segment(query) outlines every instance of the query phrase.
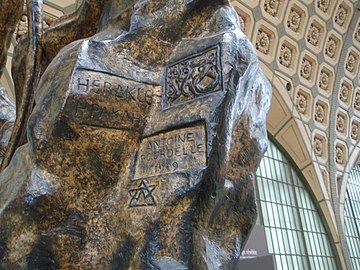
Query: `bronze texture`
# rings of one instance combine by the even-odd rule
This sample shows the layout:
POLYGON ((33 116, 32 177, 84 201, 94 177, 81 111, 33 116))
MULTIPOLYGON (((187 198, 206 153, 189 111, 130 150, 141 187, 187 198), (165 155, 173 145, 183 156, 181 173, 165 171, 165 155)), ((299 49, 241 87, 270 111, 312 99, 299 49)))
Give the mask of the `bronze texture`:
POLYGON ((7 148, 1 164, 0 171, 4 170, 8 165, 16 149, 17 148, 22 145, 25 140, 26 132, 26 124, 33 107, 34 97, 34 91, 38 81, 39 77, 41 58, 41 46, 39 46, 39 41, 42 36, 42 22, 43 16, 42 7, 43 3, 42 0, 27 0, 27 5, 29 21, 29 46, 25 66, 26 68, 25 73, 24 88, 21 93, 17 93, 18 100, 17 107, 17 116, 15 121, 10 139, 8 143, 7 148))
POLYGON ((12 38, 18 22, 22 14, 22 8, 24 4, 24 0, 0 0, 0 8, 1 6, 0 13, 0 77, 1 77, 3 69, 6 63, 7 57, 7 52, 9 48, 11 42, 11 38, 12 38))
POLYGON ((99 9, 102 13, 98 33, 91 37, 76 41, 64 47, 46 68, 36 89, 35 104, 27 125, 27 143, 17 149, 9 165, 0 176, 0 269, 178 269, 237 269, 242 248, 256 219, 256 209, 254 189, 254 173, 267 146, 266 120, 271 94, 270 85, 260 70, 258 60, 250 42, 240 30, 238 15, 227 0, 159 0, 126 1, 112 0, 99 9))
POLYGON ((14 122, 16 118, 15 104, 8 98, 6 90, 2 87, 0 85, 0 162, 2 161, 7 149, 8 144, 10 139, 13 128, 14 122))

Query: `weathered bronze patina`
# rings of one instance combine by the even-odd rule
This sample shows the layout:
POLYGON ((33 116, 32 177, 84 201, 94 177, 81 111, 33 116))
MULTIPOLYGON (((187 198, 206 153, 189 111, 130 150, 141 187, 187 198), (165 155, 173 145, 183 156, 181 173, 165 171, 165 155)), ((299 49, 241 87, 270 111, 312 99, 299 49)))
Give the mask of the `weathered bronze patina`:
POLYGON ((3 69, 6 63, 7 54, 11 41, 13 35, 16 28, 17 24, 21 17, 23 4, 23 0, 0 0, 0 8, 1 6, 0 13, 0 77, 1 77, 3 69))
MULTIPOLYGON (((11 43, 11 39, 14 34, 17 24, 22 14, 23 0, 0 0, 0 69, 0 77, 2 76, 5 65, 7 61, 7 54, 9 47, 11 43)), ((5 154, 6 150, 10 137, 12 129, 15 119, 15 106, 9 99, 4 88, 0 84, 0 160, 1 162, 5 154)))
MULTIPOLYGON (((14 104, 8 97, 5 89, 0 85, 0 162, 1 162, 4 156, 10 139, 13 126, 16 116, 15 106, 14 104)), ((0 193, 1 195, 1 190, 0 193)))
MULTIPOLYGON (((76 40, 90 36, 96 33, 99 25, 99 19, 105 0, 84 0, 80 8, 75 13, 68 16, 61 17, 53 26, 49 28, 43 34, 42 11, 43 0, 27 0, 28 28, 29 33, 21 39, 14 52, 14 56, 12 66, 12 71, 15 89, 17 117, 14 124, 14 128, 5 153, 0 169, 1 172, 9 163, 16 149, 26 142, 26 124, 33 107, 34 101, 34 91, 40 75, 46 68, 60 50, 66 45, 76 40)), ((0 15, 6 18, 11 18, 4 22, 8 30, 5 42, 9 43, 15 27, 16 18, 19 17, 19 13, 20 8, 13 13, 13 8, 23 4, 25 0, 3 0, 5 4, 9 9, 2 10, 0 15)), ((2 52, 5 53, 8 47, 4 46, 2 52)), ((0 68, 3 63, 1 61, 0 68)))
POLYGON ((256 217, 256 209, 253 187, 254 173, 267 146, 265 116, 269 106, 270 88, 259 68, 257 57, 250 43, 240 30, 238 16, 227 0, 157 0, 127 1, 113 0, 105 4, 99 32, 93 37, 74 42, 62 49, 45 71, 37 88, 35 99, 36 103, 27 126, 28 142, 17 150, 10 164, 0 176, 0 269, 194 269, 237 269, 241 251, 256 217))

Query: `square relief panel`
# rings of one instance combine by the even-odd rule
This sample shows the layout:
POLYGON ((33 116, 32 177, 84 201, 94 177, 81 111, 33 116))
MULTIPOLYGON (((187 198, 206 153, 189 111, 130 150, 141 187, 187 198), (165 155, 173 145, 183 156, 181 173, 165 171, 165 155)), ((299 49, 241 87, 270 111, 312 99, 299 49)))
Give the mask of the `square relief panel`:
POLYGON ((296 43, 287 37, 283 37, 280 41, 281 46, 280 44, 277 54, 277 59, 279 66, 280 69, 291 76, 295 74, 296 70, 296 65, 298 61, 298 48, 296 43))
POLYGON ((347 159, 347 148, 344 142, 337 142, 335 146, 335 160, 336 164, 342 166, 340 167, 344 167, 346 165, 347 159))
POLYGON ((320 92, 326 96, 329 97, 332 93, 333 88, 334 84, 334 72, 332 67, 328 65, 323 63, 320 67, 319 70, 318 81, 317 85, 320 92))
POLYGON ((278 38, 277 37, 277 33, 275 28, 264 21, 262 20, 256 24, 254 33, 256 33, 254 37, 253 38, 253 45, 254 43, 256 49, 259 53, 259 57, 265 61, 269 63, 273 61, 275 57, 275 53, 274 53, 278 38))
POLYGON ((354 40, 358 48, 360 48, 360 17, 359 19, 354 30, 354 35, 353 33, 354 40))
POLYGON ((318 63, 317 62, 316 57, 308 52, 306 52, 302 54, 299 68, 299 76, 301 81, 309 87, 313 86, 315 82, 315 75, 316 77, 318 63))
POLYGON ((357 120, 353 119, 352 121, 351 128, 351 139, 355 141, 359 141, 360 139, 360 122, 357 120))
POLYGON ((305 29, 305 25, 307 21, 308 16, 307 15, 307 10, 305 6, 303 5, 298 1, 294 2, 293 0, 291 4, 290 4, 286 14, 286 19, 284 20, 285 26, 286 31, 293 37, 296 39, 300 39, 303 37, 305 29))
POLYGON ((301 86, 299 86, 296 92, 295 103, 296 108, 299 113, 299 114, 303 116, 303 120, 307 121, 309 120, 311 115, 311 111, 313 99, 311 92, 311 91, 301 86))
POLYGON ((345 63, 345 70, 348 76, 354 79, 358 71, 359 65, 359 52, 353 47, 349 49, 345 63))
POLYGON ((343 78, 340 84, 339 95, 339 99, 340 103, 343 107, 347 108, 350 106, 351 102, 352 95, 353 91, 353 87, 352 82, 345 78, 343 78))
POLYGON ((328 148, 327 140, 326 136, 322 133, 316 132, 315 133, 313 137, 313 148, 314 152, 317 157, 323 159, 321 160, 326 160, 328 156, 328 151, 327 146, 328 148))
POLYGON ((316 10, 317 13, 326 20, 330 18, 334 8, 335 2, 335 0, 316 0, 315 4, 316 10))
POLYGON ((333 18, 334 26, 340 33, 345 33, 347 30, 349 26, 352 16, 353 11, 352 10, 352 4, 347 1, 341 1, 336 8, 333 18))
POLYGON ((338 34, 333 30, 331 30, 328 35, 325 41, 324 52, 325 59, 330 63, 334 65, 338 63, 341 50, 342 50, 342 39, 340 35, 338 34))
POLYGON ((360 114, 360 88, 357 88, 357 89, 354 99, 354 103, 353 107, 354 107, 356 113, 359 114, 360 114))
POLYGON ((338 111, 336 115, 336 131, 338 134, 339 135, 345 139, 346 139, 348 131, 348 124, 349 118, 347 113, 343 111, 338 111))
POLYGON ((323 45, 325 34, 325 30, 326 28, 324 22, 315 16, 313 16, 310 20, 310 22, 308 26, 306 39, 308 47, 314 51, 314 52, 319 53, 321 50, 323 45))
POLYGON ((262 12, 263 16, 270 20, 270 21, 276 25, 280 23, 283 19, 284 15, 285 6, 287 2, 286 0, 262 0, 261 5, 262 12))
POLYGON ((319 98, 315 101, 314 116, 315 124, 326 129, 328 126, 328 119, 329 107, 327 101, 319 98))

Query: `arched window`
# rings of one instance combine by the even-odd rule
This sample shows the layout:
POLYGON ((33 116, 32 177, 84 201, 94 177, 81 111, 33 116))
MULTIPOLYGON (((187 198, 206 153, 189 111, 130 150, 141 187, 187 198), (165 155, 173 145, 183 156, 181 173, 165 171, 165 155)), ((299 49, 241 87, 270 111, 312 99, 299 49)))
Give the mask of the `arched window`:
POLYGON ((352 268, 353 269, 360 269, 360 165, 356 165, 352 170, 349 177, 345 197, 345 213, 344 211, 345 219, 345 224, 346 228, 345 231, 352 268))
POLYGON ((286 158, 274 144, 270 142, 268 150, 263 159, 257 172, 257 192, 260 224, 264 226, 269 255, 273 254, 276 270, 336 270, 338 269, 333 251, 329 241, 327 232, 309 193, 294 169, 291 166, 286 158))

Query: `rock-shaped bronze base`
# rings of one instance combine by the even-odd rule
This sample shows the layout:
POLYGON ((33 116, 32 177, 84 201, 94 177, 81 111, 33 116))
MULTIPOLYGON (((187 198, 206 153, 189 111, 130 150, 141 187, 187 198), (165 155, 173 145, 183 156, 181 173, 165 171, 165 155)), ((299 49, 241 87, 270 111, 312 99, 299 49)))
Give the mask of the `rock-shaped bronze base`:
POLYGON ((265 116, 269 106, 271 88, 259 69, 257 58, 250 43, 240 30, 236 13, 227 1, 144 0, 136 4, 127 30, 118 34, 114 17, 109 18, 109 25, 92 38, 75 42, 63 49, 46 70, 37 89, 36 105, 28 124, 28 143, 18 149, 9 167, 0 175, 0 269, 223 269, 236 269, 242 248, 256 218, 256 208, 253 187, 254 174, 267 144, 265 116))

